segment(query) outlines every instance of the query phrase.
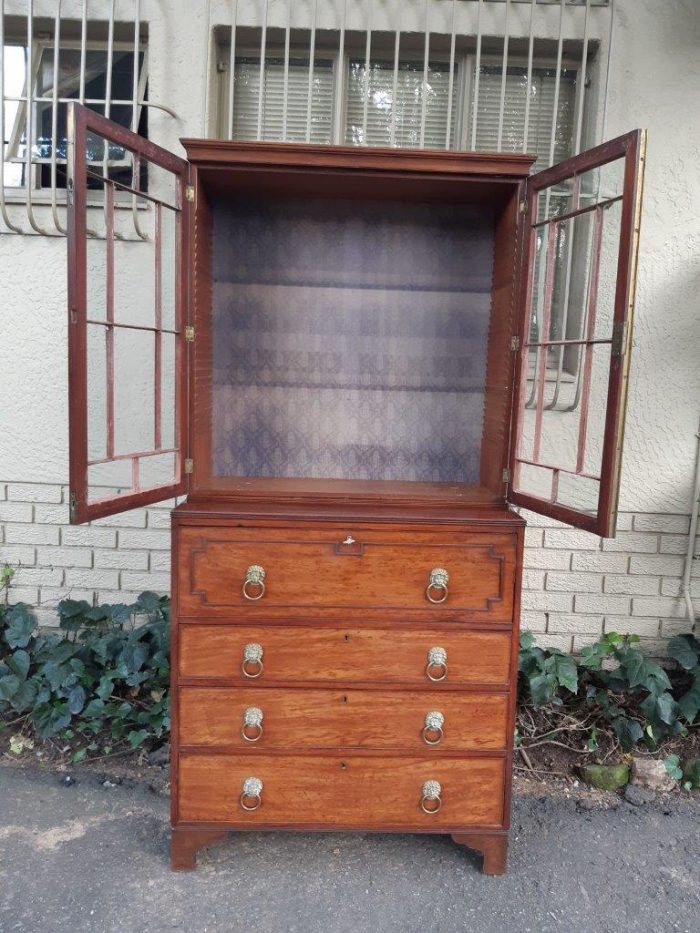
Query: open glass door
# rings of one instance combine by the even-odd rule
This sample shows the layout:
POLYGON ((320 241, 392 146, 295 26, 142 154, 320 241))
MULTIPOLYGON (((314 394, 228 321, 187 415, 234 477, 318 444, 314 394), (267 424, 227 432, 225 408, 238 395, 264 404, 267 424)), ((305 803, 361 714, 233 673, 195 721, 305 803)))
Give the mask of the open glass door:
POLYGON ((69 115, 68 205, 70 521, 83 522, 182 494, 185 490, 184 460, 186 351, 184 341, 186 268, 185 186, 187 162, 83 106, 75 104, 69 115))
POLYGON ((645 143, 645 131, 634 131, 532 176, 527 183, 522 273, 519 302, 520 324, 510 468, 511 486, 509 498, 512 503, 607 537, 615 533, 635 285, 645 143))

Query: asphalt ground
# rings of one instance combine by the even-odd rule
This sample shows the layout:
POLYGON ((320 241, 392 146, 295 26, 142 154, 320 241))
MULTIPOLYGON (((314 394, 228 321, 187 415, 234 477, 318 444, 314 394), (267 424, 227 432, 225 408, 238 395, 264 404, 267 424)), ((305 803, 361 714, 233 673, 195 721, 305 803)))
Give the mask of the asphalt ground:
POLYGON ((74 784, 65 785, 64 775, 0 766, 0 933, 155 933, 159 931, 292 933, 394 933, 468 931, 475 933, 628 933, 698 933, 700 926, 700 798, 677 793, 637 808, 614 794, 591 796, 584 789, 557 793, 542 785, 516 787, 508 874, 496 878, 482 875, 479 858, 440 835, 250 833, 235 835, 199 854, 196 872, 172 873, 168 866, 168 799, 140 782, 116 786, 93 774, 76 772, 74 784))

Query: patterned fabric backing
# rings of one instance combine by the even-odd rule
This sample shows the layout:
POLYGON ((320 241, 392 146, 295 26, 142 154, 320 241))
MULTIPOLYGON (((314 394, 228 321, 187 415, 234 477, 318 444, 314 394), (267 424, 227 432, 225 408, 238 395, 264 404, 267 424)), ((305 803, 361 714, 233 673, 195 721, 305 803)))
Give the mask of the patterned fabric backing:
POLYGON ((376 202, 272 200, 218 205, 214 211, 212 427, 213 473, 218 476, 291 477, 478 482, 493 251, 493 216, 481 207, 376 202))

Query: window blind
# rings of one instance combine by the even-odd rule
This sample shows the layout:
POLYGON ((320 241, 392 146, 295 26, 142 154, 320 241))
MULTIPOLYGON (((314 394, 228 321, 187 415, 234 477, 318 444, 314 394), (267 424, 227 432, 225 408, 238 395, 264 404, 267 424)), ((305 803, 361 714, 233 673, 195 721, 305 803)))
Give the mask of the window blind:
MULTIPOLYGON (((266 58, 264 71, 263 106, 261 140, 284 140, 302 142, 307 139, 307 121, 309 82, 309 60, 290 59, 288 72, 286 135, 284 131, 284 58, 266 58)), ((236 58, 233 109, 233 140, 257 140, 260 79, 260 59, 236 58)), ((334 78, 332 60, 317 59, 314 63, 311 92, 311 117, 309 141, 313 143, 332 143, 334 78)))
MULTIPOLYGON (((369 67, 366 133, 363 129, 364 102, 366 73, 364 61, 350 60, 347 78, 345 141, 349 145, 390 146, 392 142, 392 119, 395 119, 393 144, 402 147, 419 147, 421 143, 421 114, 423 102, 423 63, 419 61, 399 63, 395 101, 394 96, 394 62, 372 62, 369 67)), ((449 65, 445 63, 430 63, 427 76, 424 142, 426 148, 445 148, 449 97, 449 65)), ((450 145, 454 144, 454 118, 457 108, 457 84, 455 80, 453 92, 450 145)))
MULTIPOLYGON (((548 167, 552 130, 554 121, 554 164, 573 155, 573 143, 576 79, 576 72, 572 70, 561 71, 556 118, 553 111, 556 85, 556 71, 552 69, 533 69, 530 85, 530 104, 526 151, 537 156, 534 171, 548 167)), ((484 66, 480 70, 477 108, 476 149, 482 151, 497 151, 502 78, 501 67, 484 66)), ((522 151, 525 126, 525 109, 528 87, 526 67, 507 68, 501 148, 507 151, 522 151)), ((474 107, 474 90, 472 90, 471 113, 474 107)))

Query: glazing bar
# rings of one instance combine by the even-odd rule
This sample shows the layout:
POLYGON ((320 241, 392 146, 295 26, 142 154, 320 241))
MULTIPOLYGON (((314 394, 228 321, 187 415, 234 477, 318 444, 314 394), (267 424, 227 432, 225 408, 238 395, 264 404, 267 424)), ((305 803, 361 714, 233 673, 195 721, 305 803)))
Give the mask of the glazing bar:
MULTIPOLYGON (((592 203, 561 214, 556 215, 557 222, 563 222, 572 218, 575 218, 594 211, 599 207, 605 208, 609 207, 622 200, 623 196, 619 195, 592 203)), ((553 218, 535 222, 531 226, 536 229, 546 226, 553 218)), ((551 189, 547 188, 547 192, 549 193, 551 189)))
POLYGON ((162 206, 158 203, 155 207, 155 240, 154 244, 155 258, 154 320, 155 324, 154 347, 154 446, 157 450, 161 446, 162 424, 162 325, 162 206))
POLYGON ((588 416, 589 410, 594 341, 593 336, 595 332, 601 249, 604 214, 602 208, 598 208, 595 218, 594 236, 591 263, 590 286, 588 297, 587 320, 586 332, 587 340, 584 352, 581 405, 579 427, 577 462, 577 472, 581 471, 584 465, 588 416))
MULTIPOLYGON (((552 221, 548 233, 546 261, 542 329, 543 333, 548 334, 550 327, 554 280, 554 271, 556 259, 556 244, 558 232, 558 221, 552 221)), ((539 357, 535 379, 536 387, 536 400, 535 431, 533 445, 533 456, 535 460, 539 460, 544 399, 547 353, 538 351, 539 357)))
POLYGON ((109 458, 101 458, 87 461, 87 466, 96 466, 128 460, 139 459, 145 459, 156 456, 171 454, 178 454, 180 447, 169 447, 152 450, 116 455, 109 458))
POLYGON ((106 378, 107 382, 106 389, 107 436, 106 449, 108 460, 114 457, 114 423, 115 413, 114 390, 114 189, 112 185, 105 184, 105 210, 106 232, 105 240, 106 282, 106 378))

